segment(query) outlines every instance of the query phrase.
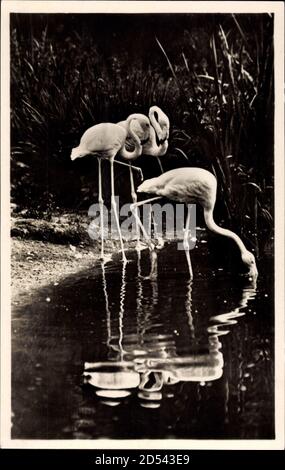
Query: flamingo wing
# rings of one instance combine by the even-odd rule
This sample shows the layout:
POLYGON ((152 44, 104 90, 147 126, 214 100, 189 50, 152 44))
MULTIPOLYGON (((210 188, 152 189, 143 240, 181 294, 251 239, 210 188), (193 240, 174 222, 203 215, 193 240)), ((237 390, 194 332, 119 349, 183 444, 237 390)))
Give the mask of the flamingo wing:
POLYGON ((106 158, 115 155, 125 142, 127 134, 126 130, 122 127, 118 125, 111 123, 101 123, 88 129, 82 136, 80 144, 86 148, 92 153, 96 153, 103 154, 106 158))

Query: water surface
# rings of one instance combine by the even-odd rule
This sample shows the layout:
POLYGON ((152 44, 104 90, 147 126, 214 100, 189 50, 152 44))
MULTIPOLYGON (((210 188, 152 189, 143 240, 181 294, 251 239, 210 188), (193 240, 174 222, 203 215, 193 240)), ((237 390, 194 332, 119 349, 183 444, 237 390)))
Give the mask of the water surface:
POLYGON ((169 244, 159 254, 159 273, 157 281, 143 279, 137 275, 148 271, 148 251, 142 252, 140 261, 135 253, 129 254, 131 261, 124 267, 118 259, 105 265, 103 271, 99 263, 88 270, 66 279, 58 285, 52 285, 38 291, 29 305, 15 308, 13 314, 12 402, 13 416, 12 438, 33 439, 157 438, 266 439, 274 438, 274 359, 272 271, 272 260, 264 259, 259 265, 260 274, 256 287, 247 281, 218 266, 211 267, 207 253, 201 249, 196 253, 193 264, 195 279, 189 283, 184 253, 176 250, 176 244, 169 244))

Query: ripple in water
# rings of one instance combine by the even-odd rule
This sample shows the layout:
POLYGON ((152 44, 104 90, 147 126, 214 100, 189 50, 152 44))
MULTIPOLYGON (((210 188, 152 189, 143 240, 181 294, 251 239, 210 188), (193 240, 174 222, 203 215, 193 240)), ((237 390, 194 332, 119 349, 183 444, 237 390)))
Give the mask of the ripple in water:
POLYGON ((273 379, 273 353, 272 278, 269 264, 259 267, 260 275, 257 286, 244 284, 224 271, 215 270, 212 276, 203 256, 198 264, 200 270, 193 282, 188 280, 183 253, 164 248, 167 263, 160 262, 161 270, 156 281, 145 280, 139 275, 148 271, 146 251, 126 265, 112 263, 86 271, 55 286, 49 286, 38 293, 31 304, 15 311, 13 346, 13 419, 12 436, 19 438, 57 438, 74 439, 117 438, 274 438, 273 379), (52 302, 44 302, 47 296, 52 302))

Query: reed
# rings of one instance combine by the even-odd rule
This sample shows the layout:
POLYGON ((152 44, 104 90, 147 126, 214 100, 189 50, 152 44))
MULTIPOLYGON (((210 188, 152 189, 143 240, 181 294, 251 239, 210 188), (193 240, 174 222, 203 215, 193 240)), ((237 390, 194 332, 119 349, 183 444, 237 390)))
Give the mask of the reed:
POLYGON ((266 17, 253 36, 245 33, 237 17, 232 15, 232 28, 225 31, 220 23, 209 33, 209 55, 199 68, 189 67, 191 55, 184 51, 180 55, 182 66, 178 67, 157 38, 157 43, 176 84, 187 115, 186 126, 174 132, 175 150, 188 156, 197 152, 203 165, 211 166, 219 181, 226 217, 235 226, 239 227, 244 236, 248 238, 259 255, 259 231, 264 225, 269 233, 273 222, 269 201, 272 196, 272 172, 267 179, 263 171, 271 167, 273 158, 272 150, 266 155, 262 146, 267 138, 272 144, 273 130, 272 121, 268 123, 272 112, 272 100, 273 51, 272 36, 269 32, 271 24, 266 17), (251 47, 250 40, 254 42, 257 48, 251 47), (266 135, 260 135, 265 129, 266 135))

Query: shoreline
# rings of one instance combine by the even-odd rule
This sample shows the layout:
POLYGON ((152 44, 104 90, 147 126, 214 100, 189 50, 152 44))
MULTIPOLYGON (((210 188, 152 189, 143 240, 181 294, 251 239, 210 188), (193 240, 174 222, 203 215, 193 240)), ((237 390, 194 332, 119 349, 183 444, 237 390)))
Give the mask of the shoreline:
MULTIPOLYGON (((21 305, 27 301, 35 294, 37 290, 45 286, 51 285, 55 285, 68 276, 90 267, 100 260, 100 244, 91 246, 87 246, 83 244, 76 246, 69 244, 57 244, 38 240, 11 238, 11 297, 12 305, 17 306, 21 305)), ((106 241, 105 248, 105 255, 111 255, 118 252, 119 248, 117 241, 106 241)), ((126 245, 126 250, 134 246, 134 242, 128 242, 126 245)))

